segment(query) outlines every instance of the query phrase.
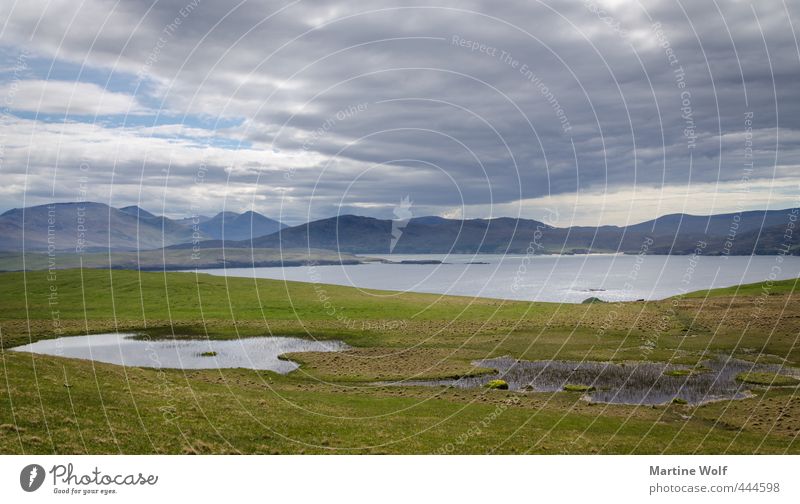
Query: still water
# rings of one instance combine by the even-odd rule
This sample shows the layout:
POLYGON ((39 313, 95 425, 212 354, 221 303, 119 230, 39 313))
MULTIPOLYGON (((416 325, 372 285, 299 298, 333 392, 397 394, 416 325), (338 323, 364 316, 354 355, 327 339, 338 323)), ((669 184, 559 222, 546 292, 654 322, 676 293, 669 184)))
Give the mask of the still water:
POLYGON ((787 279, 800 277, 800 257, 754 256, 708 256, 696 258, 685 256, 599 254, 566 256, 476 255, 371 255, 393 262, 372 264, 268 268, 239 268, 199 270, 208 274, 276 279, 350 286, 361 288, 445 294, 521 300, 578 303, 589 297, 596 297, 606 301, 621 301, 643 299, 661 299, 691 291, 763 281, 769 279, 787 279), (400 264, 400 261, 440 261, 444 264, 400 264))
POLYGON ((733 358, 721 356, 701 362, 698 367, 691 367, 653 362, 614 363, 606 362, 541 361, 523 361, 504 357, 473 362, 478 367, 496 369, 496 373, 488 375, 464 377, 456 380, 442 380, 399 382, 398 385, 444 386, 460 388, 481 388, 491 379, 504 379, 511 391, 552 392, 562 391, 566 385, 580 385, 591 388, 586 395, 591 402, 638 405, 651 405, 668 403, 676 399, 691 404, 699 404, 719 400, 744 398, 749 396, 751 386, 736 380, 740 373, 759 372, 797 377, 800 373, 797 369, 779 365, 759 364, 733 358))
POLYGON ((159 340, 139 339, 133 334, 108 333, 85 336, 65 337, 40 341, 15 348, 11 350, 96 361, 136 367, 190 369, 241 368, 273 371, 284 374, 298 368, 298 364, 292 361, 279 359, 279 355, 295 352, 330 352, 344 350, 350 347, 339 341, 316 341, 290 337, 254 337, 231 340, 159 340))

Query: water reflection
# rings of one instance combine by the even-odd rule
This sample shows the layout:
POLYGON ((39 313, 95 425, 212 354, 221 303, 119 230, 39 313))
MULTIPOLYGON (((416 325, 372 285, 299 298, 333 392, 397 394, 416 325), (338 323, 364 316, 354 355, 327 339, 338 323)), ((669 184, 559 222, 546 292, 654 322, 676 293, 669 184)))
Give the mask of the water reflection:
POLYGON ((350 347, 341 341, 316 341, 290 337, 255 337, 230 340, 159 340, 137 339, 135 334, 108 333, 87 336, 65 337, 40 341, 10 350, 82 359, 121 365, 154 368, 198 369, 241 368, 273 371, 284 374, 299 367, 298 363, 278 358, 283 354, 295 352, 329 352, 345 350, 350 347))
POLYGON ((566 385, 581 385, 595 388, 586 394, 591 402, 644 405, 664 404, 674 401, 695 404, 724 399, 741 399, 747 397, 751 386, 735 380, 738 374, 745 372, 758 372, 792 374, 798 372, 778 365, 757 364, 733 358, 719 357, 701 362, 698 366, 684 366, 653 362, 623 363, 560 361, 525 361, 505 357, 475 361, 474 365, 498 370, 495 374, 467 377, 451 380, 403 382, 403 385, 451 386, 458 388, 482 388, 489 380, 498 379, 505 380, 512 391, 554 392, 563 390, 566 385))

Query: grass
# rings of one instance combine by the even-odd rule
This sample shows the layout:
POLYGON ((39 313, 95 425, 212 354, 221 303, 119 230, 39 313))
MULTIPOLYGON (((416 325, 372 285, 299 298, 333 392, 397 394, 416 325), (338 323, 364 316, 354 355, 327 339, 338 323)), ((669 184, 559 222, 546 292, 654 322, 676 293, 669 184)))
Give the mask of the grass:
POLYGON ((500 379, 493 379, 486 383, 485 387, 489 389, 507 390, 509 387, 508 383, 504 380, 500 379))
POLYGON ((435 453, 450 445, 455 453, 800 453, 800 401, 790 388, 758 389, 754 398, 698 405, 689 418, 668 408, 589 404, 576 394, 554 393, 521 394, 503 390, 412 387, 374 385, 383 380, 430 379, 488 372, 471 366, 474 360, 510 355, 520 359, 666 361, 693 367, 710 353, 725 352, 744 357, 767 355, 795 366, 800 360, 796 338, 800 330, 794 281, 773 283, 771 296, 760 296, 758 288, 716 291, 657 302, 575 304, 531 303, 407 293, 402 294, 305 283, 218 277, 188 273, 150 273, 116 270, 67 270, 0 274, 0 378, 0 453, 435 453), (159 338, 230 338, 274 334, 345 340, 353 349, 339 353, 312 352, 288 356, 303 366, 289 375, 241 369, 179 371, 132 368, 8 351, 12 347, 55 336, 125 330, 159 338), (479 435, 464 435, 469 425, 492 421, 479 435))
POLYGON ((677 377, 684 377, 692 375, 696 375, 705 373, 712 372, 712 370, 705 366, 698 365, 690 369, 676 369, 668 370, 663 373, 664 376, 677 377))
POLYGON ((752 372, 747 372, 737 375, 736 379, 744 383, 765 386, 797 386, 800 382, 797 378, 774 373, 752 372))
POLYGON ((751 296, 776 296, 800 292, 800 279, 795 279, 775 281, 767 281, 740 285, 724 288, 696 291, 683 296, 689 298, 721 297, 734 296, 750 297, 751 296))

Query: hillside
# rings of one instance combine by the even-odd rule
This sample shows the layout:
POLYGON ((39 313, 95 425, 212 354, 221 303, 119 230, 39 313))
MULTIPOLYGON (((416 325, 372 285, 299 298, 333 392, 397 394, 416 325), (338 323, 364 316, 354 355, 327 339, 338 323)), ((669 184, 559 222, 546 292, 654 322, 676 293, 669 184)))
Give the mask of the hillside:
POLYGON ((355 254, 467 253, 566 254, 609 252, 664 254, 691 254, 704 242, 704 255, 800 254, 800 233, 790 232, 800 209, 757 211, 707 216, 674 214, 627 226, 588 226, 554 227, 536 220, 511 218, 455 220, 432 216, 414 218, 406 222, 352 215, 345 215, 318 220, 292 227, 252 211, 241 213, 223 212, 209 218, 175 220, 153 214, 136 206, 116 209, 100 203, 58 203, 8 211, 0 216, 0 251, 16 252, 24 249, 30 251, 75 251, 82 248, 82 252, 151 250, 163 248, 189 249, 197 245, 202 249, 313 249, 355 254))
POLYGON ((218 213, 213 219, 207 217, 176 219, 156 215, 137 206, 128 206, 117 209, 101 203, 91 202, 57 203, 10 210, 0 215, 0 251, 13 252, 22 251, 44 251, 50 249, 55 251, 80 252, 152 250, 179 244, 188 244, 190 248, 194 240, 208 240, 225 238, 229 240, 247 240, 276 232, 286 226, 279 222, 252 211, 240 214, 233 212, 218 213))
MULTIPOLYGON (((27 250, 42 250, 75 251, 120 250, 155 249, 192 240, 192 229, 166 218, 153 216, 147 212, 137 215, 129 209, 123 211, 101 203, 83 202, 79 203, 57 203, 7 211, 0 216, 0 250, 12 251, 27 250)), ((209 238, 203 234, 201 238, 209 238)))
MULTIPOLYGON (((787 233, 799 209, 702 216, 676 214, 624 227, 614 226, 589 227, 579 226, 564 228, 550 226, 535 220, 510 218, 455 220, 433 217, 412 218, 403 229, 393 221, 350 215, 324 219, 285 229, 271 235, 253 240, 252 246, 260 248, 309 248, 336 250, 349 253, 535 253, 640 252, 643 248, 651 254, 692 254, 701 242, 706 244, 703 253, 707 255, 729 254, 734 255, 800 253, 800 233, 787 233), (393 232, 400 237, 390 251, 393 232)), ((250 240, 237 242, 226 241, 225 247, 251 247, 250 240)), ((221 242, 203 242, 202 247, 220 247, 221 242)))
POLYGON ((221 212, 215 216, 200 223, 200 230, 207 235, 218 240, 248 240, 277 232, 287 226, 278 221, 274 220, 252 211, 248 211, 241 214, 233 212, 221 212))

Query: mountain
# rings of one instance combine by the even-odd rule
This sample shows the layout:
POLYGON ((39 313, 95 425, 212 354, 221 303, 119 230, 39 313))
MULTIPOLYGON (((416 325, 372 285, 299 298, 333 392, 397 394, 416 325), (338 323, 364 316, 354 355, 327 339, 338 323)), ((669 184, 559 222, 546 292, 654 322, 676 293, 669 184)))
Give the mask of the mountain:
POLYGON ((10 210, 0 215, 0 250, 11 251, 22 250, 23 236, 26 250, 47 250, 49 246, 59 251, 81 249, 85 252, 106 250, 123 251, 157 249, 182 243, 191 249, 194 239, 205 241, 222 239, 239 241, 271 234, 286 227, 281 223, 255 212, 249 211, 244 213, 224 212, 210 218, 203 216, 175 220, 154 214, 135 205, 117 209, 101 203, 82 202, 78 203, 57 203, 10 210))
POLYGON ((800 210, 753 211, 705 216, 674 214, 627 226, 589 226, 555 227, 535 220, 508 218, 458 220, 430 216, 398 221, 351 215, 338 216, 290 227, 255 212, 223 212, 211 218, 173 220, 133 206, 116 209, 100 203, 57 203, 7 211, 0 216, 0 251, 20 251, 24 242, 25 250, 46 251, 49 247, 58 251, 127 251, 165 248, 189 249, 199 244, 203 250, 226 248, 291 249, 319 249, 353 254, 466 253, 511 253, 524 254, 609 252, 665 254, 692 254, 702 241, 704 255, 800 254, 800 232, 795 229, 800 210))
MULTIPOLYGON (((469 253, 475 251, 486 253, 507 253, 508 237, 514 236, 531 235, 538 229, 551 229, 539 221, 507 218, 491 219, 457 220, 425 217, 404 222, 351 215, 345 215, 311 222, 298 226, 283 229, 279 232, 252 240, 252 246, 257 248, 305 248, 326 249, 349 253, 389 253, 393 234, 399 237, 392 253, 469 253)), ((230 248, 251 247, 250 240, 236 242, 226 241, 225 246, 230 248)), ((217 241, 202 243, 202 247, 218 247, 222 245, 217 241)))
POLYGON ((199 224, 207 221, 212 218, 205 215, 197 215, 193 217, 189 217, 178 219, 175 221, 183 225, 191 227, 195 225, 195 224, 199 224))
POLYGON ((287 227, 279 221, 274 220, 252 211, 248 211, 241 214, 233 212, 222 212, 211 218, 200 223, 199 227, 202 232, 217 240, 248 240, 266 235, 272 234, 287 227))
MULTIPOLYGON (((129 206, 126 212, 101 203, 81 202, 77 203, 57 203, 10 210, 0 215, 0 250, 14 251, 22 250, 24 237, 24 249, 29 250, 58 250, 81 251, 155 249, 179 243, 191 242, 193 230, 167 218, 154 216, 148 212, 132 214, 129 206)), ((209 239, 208 235, 200 234, 199 239, 209 239)))
POLYGON ((120 211, 137 217, 138 218, 143 218, 152 219, 157 217, 155 215, 137 206, 134 205, 125 207, 119 209, 120 211))
MULTIPOLYGON (((800 208, 771 211, 754 211, 706 216, 675 214, 628 226, 576 226, 565 228, 554 227, 535 220, 508 218, 459 220, 430 217, 415 218, 406 222, 347 215, 324 219, 285 229, 267 236, 245 241, 225 241, 225 247, 289 248, 293 249, 308 248, 335 250, 350 253, 375 254, 398 253, 569 253, 610 252, 638 253, 642 250, 655 254, 692 254, 700 242, 705 244, 703 255, 718 254, 744 255, 757 254, 800 254, 800 232, 792 233, 794 221, 800 214, 800 208)), ((222 245, 218 240, 200 244, 211 249, 222 245)))
MULTIPOLYGON (((350 215, 344 215, 285 229, 280 232, 254 240, 253 246, 295 248, 303 247, 324 248, 351 253, 407 253, 524 253, 532 243, 542 237, 547 236, 551 245, 563 240, 559 235, 565 231, 534 220, 509 218, 459 220, 427 217, 410 219, 407 223, 350 215), (397 239, 394 247, 390 250, 393 234, 397 239)), ((575 231, 570 239, 575 247, 588 248, 592 242, 590 228, 585 231, 575 231)), ((227 246, 250 246, 241 242, 237 244, 228 243, 227 246)))
POLYGON ((700 216, 685 214, 673 214, 662 216, 653 220, 630 226, 626 229, 632 232, 642 232, 649 233, 653 236, 673 236, 680 233, 705 234, 715 235, 721 233, 726 234, 732 226, 736 225, 738 233, 746 232, 780 225, 786 222, 788 218, 787 213, 792 209, 775 211, 749 211, 736 214, 731 213, 706 216, 700 216))

